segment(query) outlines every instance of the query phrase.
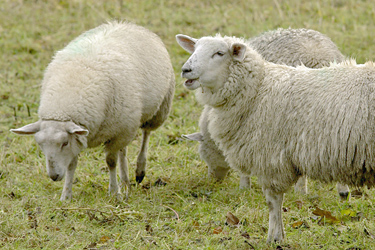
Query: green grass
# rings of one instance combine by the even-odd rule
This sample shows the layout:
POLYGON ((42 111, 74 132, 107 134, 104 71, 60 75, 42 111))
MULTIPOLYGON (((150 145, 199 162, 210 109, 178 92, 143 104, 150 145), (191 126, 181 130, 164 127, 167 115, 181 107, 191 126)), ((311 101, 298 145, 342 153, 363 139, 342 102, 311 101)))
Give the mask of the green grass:
MULTIPOLYGON (((202 108, 196 101, 193 93, 184 89, 179 71, 189 55, 175 43, 175 35, 181 33, 196 37, 218 33, 249 37, 278 27, 309 28, 328 34, 346 56, 357 58, 359 63, 375 59, 375 9, 371 1, 357 0, 321 0, 315 1, 281 0, 186 1, 178 0, 162 1, 142 0, 138 1, 20 0, 1 0, 0 8, 0 248, 9 249, 276 249, 277 245, 267 245, 268 211, 261 190, 254 177, 252 190, 238 190, 239 178, 233 171, 222 183, 216 183, 207 177, 207 166, 200 160, 197 150, 198 144, 191 142, 168 143, 170 138, 197 131, 200 112, 202 108), (102 147, 82 151, 75 176, 77 181, 73 188, 73 200, 69 203, 59 201, 63 183, 50 181, 46 173, 44 156, 32 137, 20 137, 10 133, 9 129, 18 127, 37 120, 40 86, 44 71, 55 51, 61 49, 71 40, 84 31, 112 19, 126 19, 148 28, 160 36, 168 48, 175 70, 177 85, 173 108, 170 117, 160 129, 153 133, 150 143, 147 174, 142 185, 133 186, 129 200, 125 202, 118 201, 107 195, 109 177, 107 172, 102 147), (238 229, 225 224, 227 211, 237 216, 243 224, 238 229), (165 186, 153 185, 159 177, 166 182, 165 186), (223 231, 215 234, 219 226, 223 231), (248 232, 248 238, 240 235, 248 232)), ((280 247, 285 249, 375 249, 374 198, 374 190, 363 188, 364 195, 345 201, 340 200, 333 185, 309 182, 309 195, 302 196, 290 191, 285 196, 283 218, 287 239, 280 247), (313 213, 315 206, 330 212, 343 222, 337 224, 321 224, 313 213), (345 218, 341 214, 345 209, 360 214, 355 218, 345 218), (310 226, 293 229, 292 224, 299 221, 304 221, 310 226)), ((133 180, 137 152, 140 145, 139 135, 129 147, 129 163, 133 180)))

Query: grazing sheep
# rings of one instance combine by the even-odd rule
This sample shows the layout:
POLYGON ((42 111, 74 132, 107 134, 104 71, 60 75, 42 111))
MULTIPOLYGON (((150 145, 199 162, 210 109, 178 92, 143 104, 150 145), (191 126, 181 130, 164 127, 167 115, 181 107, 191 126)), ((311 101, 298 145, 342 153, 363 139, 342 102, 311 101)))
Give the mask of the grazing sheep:
POLYGON ((129 179, 126 155, 126 147, 134 138, 139 127, 143 130, 142 146, 138 156, 136 173, 137 181, 141 181, 145 175, 146 155, 150 132, 160 126, 168 117, 174 92, 175 83, 174 74, 169 55, 163 43, 157 35, 144 28, 128 22, 109 22, 84 33, 72 41, 62 50, 58 52, 46 70, 42 84, 40 105, 38 110, 39 116, 39 121, 11 131, 18 134, 25 135, 35 134, 35 138, 45 155, 47 171, 51 179, 58 182, 67 174, 61 200, 71 199, 73 177, 80 151, 87 147, 94 147, 104 144, 106 155, 106 162, 110 171, 109 190, 110 194, 120 194, 116 179, 116 166, 119 159, 121 182, 129 188, 129 179))
MULTIPOLYGON (((249 39, 247 42, 250 46, 263 56, 264 59, 270 62, 292 66, 304 65, 311 68, 320 68, 324 66, 328 66, 330 62, 334 61, 339 62, 343 61, 344 57, 330 38, 315 30, 303 29, 285 29, 279 28, 279 29, 263 33, 256 37, 249 39)), ((200 142, 199 151, 202 159, 207 163, 209 176, 215 177, 220 180, 225 177, 230 168, 220 150, 213 141, 207 128, 208 124, 207 115, 211 108, 206 105, 201 115, 199 126, 200 126, 201 132, 187 135, 183 135, 184 138, 200 142)), ((177 36, 177 41, 189 52, 193 52, 196 39, 192 39, 182 36, 177 36)), ((295 191, 306 194, 307 192, 307 181, 306 177, 301 177, 295 186, 295 191)), ((349 192, 348 186, 337 183, 337 189, 339 194, 342 199, 347 199, 349 192)), ((246 188, 250 186, 250 181, 249 177, 241 175, 240 180, 240 188, 246 188)))
POLYGON ((231 37, 203 37, 196 42, 194 52, 182 68, 182 76, 188 80, 184 84, 190 89, 202 88, 195 93, 198 101, 213 108, 208 115, 209 122, 208 129, 212 137, 224 154, 230 166, 245 174, 257 176, 264 193, 269 209, 269 228, 267 242, 282 241, 284 237, 281 208, 284 194, 298 179, 302 175, 325 182, 338 181, 347 185, 371 187, 375 185, 375 134, 373 130, 375 123, 375 65, 372 61, 358 66, 353 59, 318 69, 313 69, 303 66, 293 67, 275 64, 266 61, 242 39, 231 37))

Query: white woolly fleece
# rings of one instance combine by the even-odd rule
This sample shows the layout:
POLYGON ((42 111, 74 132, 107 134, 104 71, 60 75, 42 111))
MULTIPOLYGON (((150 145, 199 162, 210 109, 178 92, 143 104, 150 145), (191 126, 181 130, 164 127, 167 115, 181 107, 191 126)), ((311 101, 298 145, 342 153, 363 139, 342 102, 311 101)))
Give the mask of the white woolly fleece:
MULTIPOLYGON (((90 130, 88 137, 89 148, 95 146, 119 135, 124 138, 133 137, 136 129, 149 120, 156 114, 167 95, 173 95, 174 87, 174 77, 173 70, 167 50, 161 40, 153 33, 144 28, 131 23, 119 22, 110 22, 88 31, 72 41, 62 50, 57 53, 47 69, 42 84, 42 90, 39 111, 40 119, 47 120, 72 121, 90 130)), ((170 108, 170 101, 164 111, 166 119, 170 108)))
POLYGON ((312 69, 302 66, 296 68, 270 63, 262 59, 260 55, 248 46, 244 62, 233 62, 230 66, 230 73, 223 87, 216 93, 198 90, 196 94, 198 101, 213 107, 208 116, 209 122, 208 129, 212 137, 224 154, 230 166, 244 173, 257 176, 263 187, 271 188, 277 192, 285 192, 302 174, 325 182, 336 181, 357 186, 367 185, 371 186, 375 185, 374 159, 375 137, 372 129, 375 124, 374 114, 375 104, 375 68, 373 63, 369 62, 364 65, 357 65, 352 60, 319 69, 312 69))

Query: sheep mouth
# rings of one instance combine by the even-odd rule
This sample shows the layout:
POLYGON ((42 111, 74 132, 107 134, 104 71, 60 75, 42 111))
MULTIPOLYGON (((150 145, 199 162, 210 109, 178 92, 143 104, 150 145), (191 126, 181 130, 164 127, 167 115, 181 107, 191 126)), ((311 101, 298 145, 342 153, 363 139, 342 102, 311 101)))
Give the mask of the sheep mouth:
POLYGON ((185 81, 185 86, 192 86, 197 79, 189 79, 185 81))
POLYGON ((192 90, 196 89, 196 88, 200 87, 200 85, 198 79, 200 78, 195 78, 197 79, 189 79, 185 81, 184 85, 187 89, 192 90))

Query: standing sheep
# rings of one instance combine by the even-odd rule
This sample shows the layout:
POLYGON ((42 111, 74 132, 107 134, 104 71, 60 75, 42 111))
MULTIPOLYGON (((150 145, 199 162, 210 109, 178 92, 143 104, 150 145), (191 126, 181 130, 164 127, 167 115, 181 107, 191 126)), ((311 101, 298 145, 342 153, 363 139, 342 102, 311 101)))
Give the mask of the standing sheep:
MULTIPOLYGON (((281 28, 264 33, 247 41, 250 46, 263 56, 264 59, 270 62, 292 66, 304 65, 311 68, 320 68, 324 66, 328 66, 330 62, 334 61, 339 62, 343 61, 344 57, 330 38, 316 31, 307 29, 284 29, 281 28)), ((183 135, 184 138, 200 142, 199 151, 202 159, 207 163, 209 176, 213 176, 220 180, 225 177, 230 168, 226 161, 221 150, 218 149, 211 137, 207 127, 209 122, 207 116, 211 108, 206 105, 201 115, 199 124, 201 132, 187 135, 183 135)), ((177 40, 188 52, 193 53, 196 39, 192 39, 182 36, 177 36, 177 40)), ((307 194, 307 181, 306 177, 301 177, 295 186, 296 191, 307 194)), ((336 187, 341 198, 346 199, 349 193, 349 189, 346 185, 342 185, 338 183, 336 187)), ((240 180, 240 188, 246 188, 250 186, 250 181, 249 177, 241 175, 240 180)))
POLYGON ((224 154, 230 166, 245 174, 257 176, 265 196, 269 210, 269 228, 267 242, 282 241, 284 237, 282 218, 282 207, 283 195, 298 179, 302 175, 325 182, 337 181, 354 186, 375 186, 375 134, 373 130, 375 123, 375 65, 372 61, 359 66, 353 61, 345 61, 339 64, 335 63, 320 69, 311 69, 304 66, 293 67, 274 64, 266 61, 240 38, 215 36, 215 37, 203 37, 196 42, 194 52, 182 68, 182 76, 187 79, 184 85, 190 89, 203 88, 195 93, 198 101, 213 108, 208 115, 209 122, 208 129, 212 137, 224 154), (205 69, 201 65, 209 65, 205 69))
POLYGON ((163 43, 157 35, 144 28, 128 22, 109 22, 84 33, 72 41, 62 50, 58 52, 46 70, 42 84, 40 105, 38 111, 39 121, 11 131, 18 134, 25 135, 35 134, 35 138, 45 155, 47 171, 51 179, 58 182, 67 174, 62 194, 61 200, 71 199, 73 178, 77 163, 79 153, 86 147, 95 147, 104 143, 107 164, 110 172, 109 189, 110 194, 119 194, 119 190, 116 178, 116 166, 119 159, 121 182, 129 188, 130 184, 126 156, 126 147, 134 138, 139 127, 143 130, 142 146, 137 161, 136 179, 141 182, 145 174, 146 155, 150 132, 160 126, 167 118, 170 110, 175 86, 174 74, 168 53, 163 43))

